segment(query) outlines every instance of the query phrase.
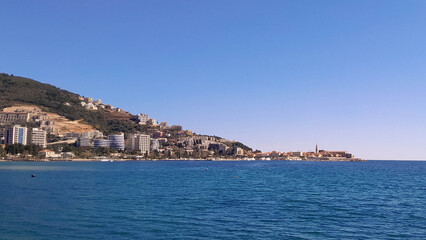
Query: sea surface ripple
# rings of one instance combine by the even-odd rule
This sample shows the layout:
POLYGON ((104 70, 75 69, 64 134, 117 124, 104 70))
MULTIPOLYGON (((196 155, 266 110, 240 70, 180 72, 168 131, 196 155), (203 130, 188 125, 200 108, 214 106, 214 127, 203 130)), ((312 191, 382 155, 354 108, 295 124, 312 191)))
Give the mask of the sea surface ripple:
POLYGON ((0 162, 0 239, 302 239, 426 239, 426 162, 394 161, 343 162, 265 161, 239 162, 181 161, 157 161, 148 162, 0 162))

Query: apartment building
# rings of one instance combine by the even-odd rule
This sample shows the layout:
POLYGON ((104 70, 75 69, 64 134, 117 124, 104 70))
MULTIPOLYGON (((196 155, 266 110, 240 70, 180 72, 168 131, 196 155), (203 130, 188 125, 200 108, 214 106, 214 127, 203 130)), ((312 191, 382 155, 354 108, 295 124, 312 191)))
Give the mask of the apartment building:
POLYGON ((21 143, 19 144, 27 145, 27 138, 28 134, 27 133, 28 131, 26 127, 23 127, 19 125, 14 125, 12 126, 7 128, 6 131, 6 143, 9 144, 16 144, 21 143))
POLYGON ((47 135, 46 131, 43 130, 38 128, 32 128, 28 134, 28 142, 32 144, 39 145, 45 148, 47 143, 47 135))
POLYGON ((29 121, 30 118, 29 113, 24 113, 0 112, 0 125, 5 125, 20 124, 24 124, 29 121))
POLYGON ((127 139, 127 149, 134 151, 135 150, 141 151, 141 153, 148 153, 150 152, 151 144, 151 139, 149 135, 141 134, 130 134, 127 139))

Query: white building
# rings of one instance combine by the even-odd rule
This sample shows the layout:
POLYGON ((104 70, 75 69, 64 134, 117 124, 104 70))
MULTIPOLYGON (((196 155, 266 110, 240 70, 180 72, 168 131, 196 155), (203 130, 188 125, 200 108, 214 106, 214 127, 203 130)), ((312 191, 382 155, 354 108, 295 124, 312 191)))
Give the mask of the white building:
POLYGON ((24 124, 30 120, 30 118, 29 113, 24 113, 6 112, 0 112, 0 125, 22 124, 24 124))
POLYGON ((54 151, 47 149, 43 149, 45 150, 42 150, 38 153, 39 157, 44 158, 60 158, 61 156, 61 155, 54 152, 54 151))
POLYGON ((148 153, 150 152, 151 144, 151 140, 149 135, 141 134, 131 134, 128 136, 127 143, 127 149, 132 151, 137 150, 142 152, 140 153, 148 153))
POLYGON ((94 131, 89 131, 81 133, 80 136, 80 137, 93 139, 96 138, 102 138, 104 137, 103 133, 98 130, 92 130, 94 131))
POLYGON ((91 102, 87 103, 84 107, 86 108, 84 109, 91 110, 97 110, 98 108, 91 102))
POLYGON ((38 128, 32 128, 28 138, 30 143, 33 144, 43 146, 41 147, 45 148, 47 143, 46 137, 47 139, 47 135, 46 131, 43 130, 38 128))
POLYGON ((144 125, 146 124, 149 119, 149 116, 146 114, 144 114, 140 113, 139 115, 138 113, 138 118, 139 124, 144 125))
POLYGON ((233 149, 233 154, 239 156, 244 155, 244 150, 242 148, 238 147, 235 146, 233 149))
POLYGON ((80 147, 91 147, 92 145, 92 143, 91 138, 85 137, 80 137, 78 140, 77 145, 80 147))
POLYGON ((151 151, 157 150, 157 152, 160 148, 160 145, 159 140, 155 139, 151 139, 151 151))
POLYGON ((125 145, 124 134, 118 134, 116 135, 110 135, 108 136, 108 140, 111 140, 111 146, 109 147, 114 148, 119 150, 123 150, 125 149, 125 145))
POLYGON ((148 125, 152 125, 153 126, 157 125, 157 123, 156 119, 149 119, 147 123, 148 125))
POLYGON ((95 139, 93 143, 93 147, 96 148, 107 147, 111 147, 112 142, 111 140, 101 139, 95 139))
POLYGON ((22 127, 19 125, 15 125, 6 129, 6 143, 9 144, 15 144, 19 143, 25 145, 27 145, 27 129, 26 127, 22 127))

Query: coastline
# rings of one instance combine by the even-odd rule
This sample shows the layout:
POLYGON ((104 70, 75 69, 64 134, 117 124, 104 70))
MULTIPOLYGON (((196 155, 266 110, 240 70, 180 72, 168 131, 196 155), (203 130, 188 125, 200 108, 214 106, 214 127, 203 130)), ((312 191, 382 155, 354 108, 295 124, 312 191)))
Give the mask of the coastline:
POLYGON ((366 162, 367 160, 358 158, 343 160, 342 159, 336 160, 322 160, 324 159, 319 160, 309 159, 297 160, 281 159, 273 160, 251 159, 141 159, 137 160, 133 159, 122 159, 108 158, 107 161, 93 158, 94 159, 84 159, 75 158, 71 159, 0 159, 0 162, 112 162, 119 161, 117 162, 134 161, 142 161, 140 162, 149 161, 211 161, 224 162, 228 161, 230 162, 237 161, 241 162, 262 161, 297 161, 320 162, 366 162))

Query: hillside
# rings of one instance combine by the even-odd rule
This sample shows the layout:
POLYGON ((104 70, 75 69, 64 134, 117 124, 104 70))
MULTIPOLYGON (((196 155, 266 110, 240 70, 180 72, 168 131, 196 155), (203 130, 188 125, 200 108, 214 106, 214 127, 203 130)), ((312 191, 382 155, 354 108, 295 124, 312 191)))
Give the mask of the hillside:
MULTIPOLYGON (((84 126, 86 124, 106 134, 111 134, 121 132, 127 133, 138 132, 152 133, 155 129, 145 125, 138 125, 136 116, 124 111, 115 111, 110 109, 88 110, 81 105, 81 97, 77 94, 58 88, 49 84, 45 84, 28 78, 21 77, 0 73, 0 110, 10 107, 23 106, 35 106, 39 108, 44 112, 50 112, 62 116, 74 124, 80 123, 84 126)), ((247 151, 253 151, 249 147, 239 142, 227 141, 226 139, 226 143, 229 147, 236 146, 240 147, 247 151)), ((168 133, 174 138, 178 137, 179 133, 173 129, 169 129, 168 133)))
POLYGON ((56 130, 55 132, 63 134, 68 132, 83 133, 81 132, 93 131, 94 129, 93 127, 87 124, 83 123, 83 120, 79 120, 71 121, 68 119, 55 113, 43 112, 39 107, 32 105, 17 105, 13 107, 8 107, 3 109, 3 112, 36 112, 36 114, 41 114, 46 116, 49 121, 54 121, 56 130))
POLYGON ((17 105, 34 105, 40 107, 44 111, 55 113, 60 115, 72 121, 80 120, 81 119, 86 123, 107 134, 119 132, 128 132, 145 130, 140 126, 131 120, 136 117, 124 112, 120 113, 116 113, 104 110, 94 111, 87 110, 80 105, 79 95, 56 87, 48 84, 41 83, 32 79, 5 74, 0 75, 0 109, 17 105), (66 102, 70 104, 65 105, 66 102))

